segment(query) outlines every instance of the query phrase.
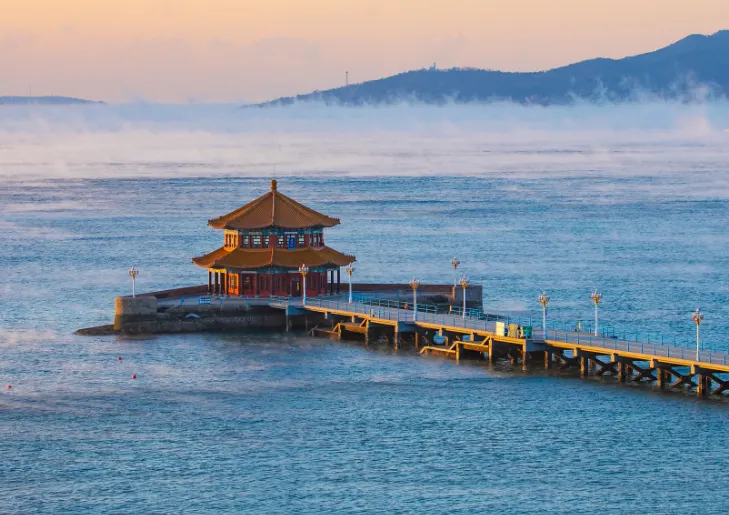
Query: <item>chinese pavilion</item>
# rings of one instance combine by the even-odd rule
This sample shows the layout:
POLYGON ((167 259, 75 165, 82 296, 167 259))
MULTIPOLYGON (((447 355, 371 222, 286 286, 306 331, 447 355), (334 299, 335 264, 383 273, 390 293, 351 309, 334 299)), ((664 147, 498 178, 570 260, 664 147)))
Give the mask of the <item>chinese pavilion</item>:
POLYGON ((269 192, 238 209, 208 222, 211 227, 224 230, 224 246, 207 254, 192 259, 193 263, 208 270, 208 289, 210 293, 246 296, 269 295, 302 296, 302 276, 298 269, 305 264, 308 268, 306 279, 306 296, 313 296, 340 291, 340 268, 355 261, 356 257, 343 254, 325 245, 323 229, 340 224, 339 219, 329 217, 309 208, 278 192, 276 180, 272 180, 269 192))

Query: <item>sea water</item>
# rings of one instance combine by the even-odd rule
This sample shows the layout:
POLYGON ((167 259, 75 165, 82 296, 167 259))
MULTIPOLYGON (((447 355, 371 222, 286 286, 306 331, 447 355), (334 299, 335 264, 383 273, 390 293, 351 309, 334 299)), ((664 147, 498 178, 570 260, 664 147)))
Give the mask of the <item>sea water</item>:
POLYGON ((363 109, 308 107, 251 111, 225 106, 127 106, 88 108, 7 108, 0 116, 0 513, 130 512, 370 513, 577 512, 726 512, 729 456, 725 443, 729 406, 725 401, 698 401, 695 396, 535 370, 529 373, 474 363, 461 363, 275 331, 194 334, 131 338, 75 336, 74 329, 111 322, 114 296, 130 293, 129 266, 138 267, 137 292, 205 283, 208 275, 189 261, 221 245, 222 235, 206 226, 207 220, 230 211, 266 192, 274 176, 282 193, 342 221, 326 235, 328 245, 357 257, 355 281, 453 283, 452 256, 462 261, 459 271, 484 288, 484 307, 490 311, 540 319, 539 292, 550 292, 549 319, 570 325, 593 320, 592 289, 603 291, 599 323, 638 338, 659 337, 696 349, 691 312, 700 305, 706 316, 701 335, 703 348, 728 351, 729 139, 723 132, 729 116, 727 105, 652 105, 527 109, 513 106, 363 109))

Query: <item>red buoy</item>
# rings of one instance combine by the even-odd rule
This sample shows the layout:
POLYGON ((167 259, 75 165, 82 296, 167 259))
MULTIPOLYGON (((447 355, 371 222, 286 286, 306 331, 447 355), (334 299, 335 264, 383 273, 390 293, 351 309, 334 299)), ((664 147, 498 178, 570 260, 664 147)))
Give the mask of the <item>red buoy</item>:
POLYGON ((123 357, 119 356, 118 355, 117 360, 122 360, 122 358, 123 357))
POLYGON ((7 389, 12 389, 12 385, 8 384, 7 387, 7 389))
POLYGON ((132 379, 136 379, 137 378, 136 374, 133 374, 132 377, 132 379))

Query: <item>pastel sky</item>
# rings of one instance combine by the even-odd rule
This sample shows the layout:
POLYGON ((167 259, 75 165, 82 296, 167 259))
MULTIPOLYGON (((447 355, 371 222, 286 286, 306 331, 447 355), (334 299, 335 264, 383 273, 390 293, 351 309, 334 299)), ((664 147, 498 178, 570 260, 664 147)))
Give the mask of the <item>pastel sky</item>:
POLYGON ((656 49, 692 33, 709 34, 729 27, 729 0, 233 0, 0 0, 0 95, 25 95, 31 85, 33 95, 57 94, 118 102, 141 100, 168 102, 209 101, 256 101, 342 85, 348 69, 351 83, 373 79, 437 63, 438 67, 467 66, 519 71, 545 69, 596 56, 617 58, 656 49))

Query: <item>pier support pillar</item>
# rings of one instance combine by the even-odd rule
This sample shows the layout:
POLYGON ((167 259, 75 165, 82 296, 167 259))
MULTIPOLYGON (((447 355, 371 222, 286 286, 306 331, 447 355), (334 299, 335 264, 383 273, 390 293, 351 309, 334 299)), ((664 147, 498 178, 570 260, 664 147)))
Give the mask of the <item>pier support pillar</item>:
POLYGON ((414 340, 415 348, 418 349, 419 349, 419 335, 417 331, 414 334, 414 340))
POLYGON ((700 397, 706 397, 708 393, 709 387, 709 377, 701 373, 697 375, 698 382, 697 380, 697 395, 700 397))
POLYGON ((625 382, 627 378, 627 368, 624 362, 621 361, 617 363, 618 375, 618 380, 621 382, 625 382))
POLYGON ((583 379, 589 375, 590 365, 590 361, 588 357, 584 355, 580 355, 582 356, 579 356, 580 360, 580 375, 583 379))
POLYGON ((529 354, 526 350, 526 346, 525 345, 522 351, 522 369, 523 371, 527 371, 527 366, 529 358, 529 354))
POLYGON ((552 355, 551 351, 547 350, 544 355, 544 366, 546 370, 551 369, 552 365, 552 355))
POLYGON ((489 344, 488 353, 488 362, 491 366, 493 363, 494 346, 494 342, 492 339, 489 344))
POLYGON ((657 385, 659 389, 664 389, 667 384, 669 384, 669 375, 668 371, 667 371, 662 368, 657 368, 657 385))

